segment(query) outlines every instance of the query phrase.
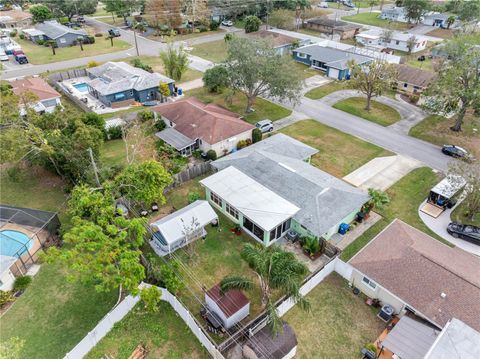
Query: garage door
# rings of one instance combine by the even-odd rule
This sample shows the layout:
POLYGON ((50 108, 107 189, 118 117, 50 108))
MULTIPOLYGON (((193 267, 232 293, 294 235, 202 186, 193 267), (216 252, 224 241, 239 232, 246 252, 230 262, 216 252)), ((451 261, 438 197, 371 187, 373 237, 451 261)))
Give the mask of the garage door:
POLYGON ((329 67, 328 76, 329 77, 336 79, 339 79, 339 71, 338 69, 330 68, 329 67))

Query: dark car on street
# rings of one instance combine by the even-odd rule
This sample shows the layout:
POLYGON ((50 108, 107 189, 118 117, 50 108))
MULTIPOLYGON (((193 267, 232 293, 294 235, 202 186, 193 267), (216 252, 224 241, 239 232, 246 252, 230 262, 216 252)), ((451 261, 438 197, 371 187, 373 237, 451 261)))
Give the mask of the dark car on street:
POLYGON ((19 64, 28 64, 28 60, 26 56, 23 54, 19 54, 14 57, 16 62, 19 64))
POLYGON ((470 225, 465 225, 453 222, 447 226, 447 232, 451 235, 456 238, 460 238, 475 244, 480 245, 480 228, 470 225))
POLYGON ((121 35, 120 31, 118 29, 114 28, 108 30, 108 34, 113 37, 120 37, 121 35))
POLYGON ((445 144, 442 148, 442 152, 447 155, 456 158, 468 159, 472 156, 468 153, 468 151, 461 147, 455 145, 445 144))

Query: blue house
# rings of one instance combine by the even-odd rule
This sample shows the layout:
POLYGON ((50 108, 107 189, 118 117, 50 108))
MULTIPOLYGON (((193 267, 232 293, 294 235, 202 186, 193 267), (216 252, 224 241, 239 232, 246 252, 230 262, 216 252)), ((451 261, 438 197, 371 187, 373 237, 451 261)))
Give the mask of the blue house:
POLYGON ((349 62, 353 61, 357 64, 366 64, 375 59, 369 57, 357 54, 350 51, 316 45, 309 45, 293 50, 293 56, 294 60, 305 64, 324 72, 328 77, 340 80, 348 79, 349 75, 349 62))
MULTIPOLYGON (((55 41, 58 47, 66 47, 71 46, 81 37, 84 41, 89 36, 85 30, 76 30, 68 27, 59 23, 55 20, 51 20, 40 23, 36 25, 36 32, 30 36, 32 41, 36 42, 39 40, 51 40, 55 41)), ((24 32, 28 34, 25 30, 24 32)))
POLYGON ((89 93, 107 106, 114 107, 116 102, 122 102, 122 104, 137 102, 142 103, 162 98, 158 90, 160 83, 166 83, 169 87, 171 95, 174 91, 174 80, 157 73, 150 73, 144 70, 132 66, 124 62, 108 62, 104 64, 93 68, 86 69, 88 75, 91 80, 86 82, 89 93))

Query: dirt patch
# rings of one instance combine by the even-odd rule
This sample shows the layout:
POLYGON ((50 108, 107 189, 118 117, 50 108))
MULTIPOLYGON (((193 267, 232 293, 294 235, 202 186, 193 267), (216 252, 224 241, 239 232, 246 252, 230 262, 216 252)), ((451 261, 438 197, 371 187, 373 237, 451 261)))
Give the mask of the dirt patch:
POLYGON ((454 34, 454 31, 449 29, 447 29, 437 28, 427 33, 427 35, 435 37, 437 37, 445 39, 449 39, 453 38, 454 34))

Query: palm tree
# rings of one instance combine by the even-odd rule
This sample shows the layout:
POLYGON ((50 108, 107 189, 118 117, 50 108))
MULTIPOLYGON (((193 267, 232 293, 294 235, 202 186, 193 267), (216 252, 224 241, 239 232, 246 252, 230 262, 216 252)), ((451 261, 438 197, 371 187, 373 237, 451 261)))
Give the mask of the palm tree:
POLYGON ((164 67, 167 76, 173 79, 178 82, 181 80, 182 76, 188 69, 189 62, 188 55, 184 50, 182 45, 176 48, 171 41, 168 45, 166 50, 159 53, 159 55, 164 67))
POLYGON ((380 209, 380 210, 384 208, 384 205, 388 204, 390 201, 388 196, 385 192, 371 188, 369 188, 368 191, 369 197, 370 195, 369 208, 370 210, 374 208, 380 209))
POLYGON ((47 40, 46 43, 51 47, 53 55, 57 55, 56 54, 55 48, 57 45, 56 41, 52 40, 47 40))
POLYGON ((447 19, 446 24, 447 22, 447 29, 450 29, 450 26, 455 22, 456 18, 455 16, 449 16, 447 19))
MULTIPOLYGON (((276 334, 282 327, 282 322, 277 312, 274 301, 272 297, 273 291, 277 291, 284 295, 293 299, 296 304, 299 304, 302 309, 307 310, 311 307, 309 303, 299 292, 302 281, 308 270, 305 265, 296 258, 295 254, 285 251, 277 246, 265 247, 248 243, 244 246, 241 255, 255 274, 258 280, 258 284, 262 293, 262 305, 267 313, 267 322, 273 334, 276 334)), ((227 276, 220 282, 220 287, 223 292, 233 289, 246 290, 251 290, 255 285, 253 280, 239 276, 227 276)))

